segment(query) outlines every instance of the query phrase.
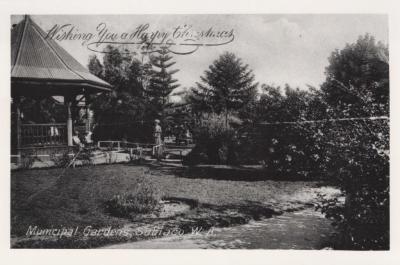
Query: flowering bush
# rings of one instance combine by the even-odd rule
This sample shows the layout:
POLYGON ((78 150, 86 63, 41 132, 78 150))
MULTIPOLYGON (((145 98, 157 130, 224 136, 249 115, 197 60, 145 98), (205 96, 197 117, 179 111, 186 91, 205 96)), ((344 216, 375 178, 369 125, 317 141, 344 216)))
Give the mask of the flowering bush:
POLYGON ((109 200, 105 202, 106 210, 112 215, 118 217, 123 217, 128 218, 132 216, 132 214, 139 213, 149 213, 158 209, 160 199, 161 199, 160 195, 157 189, 149 182, 142 178, 136 185, 134 189, 124 193, 115 195, 109 200))

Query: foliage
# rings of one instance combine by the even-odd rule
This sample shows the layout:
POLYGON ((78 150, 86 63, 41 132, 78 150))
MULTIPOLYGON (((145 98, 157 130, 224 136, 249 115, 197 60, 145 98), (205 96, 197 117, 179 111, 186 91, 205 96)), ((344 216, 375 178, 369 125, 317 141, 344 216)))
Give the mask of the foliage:
POLYGON ((80 151, 79 155, 77 157, 78 160, 82 162, 83 165, 93 165, 93 150, 95 149, 89 148, 82 148, 80 151))
POLYGON ((24 169, 23 170, 32 168, 33 165, 35 161, 40 161, 40 160, 35 152, 31 151, 27 152, 23 152, 21 155, 21 159, 19 167, 20 169, 24 169))
POLYGON ((100 61, 97 57, 96 55, 91 55, 89 58, 88 68, 89 72, 98 77, 103 78, 103 66, 100 61))
MULTIPOLYGON (((324 164, 327 170, 346 195, 345 206, 335 203, 323 205, 322 209, 336 219, 337 226, 342 229, 343 237, 338 248, 365 249, 389 249, 389 120, 366 120, 341 123, 339 127, 335 124, 328 125, 321 138, 316 137, 316 141, 325 146, 327 159, 324 164)), ((325 99, 329 106, 328 112, 331 117, 355 116, 368 117, 383 115, 389 116, 388 49, 380 43, 376 44, 372 36, 366 35, 353 44, 347 45, 342 51, 335 51, 330 58, 330 65, 327 69, 327 81, 322 85, 325 99)))
POLYGON ((174 136, 178 139, 184 139, 186 134, 187 130, 192 131, 193 126, 194 122, 191 111, 190 105, 184 102, 179 102, 172 104, 170 108, 166 112, 166 118, 164 121, 163 136, 174 136))
POLYGON ((302 172, 315 170, 318 166, 319 160, 321 156, 320 147, 314 143, 314 140, 311 133, 313 129, 308 126, 304 126, 296 123, 305 120, 312 120, 316 118, 316 114, 312 108, 319 101, 318 97, 311 89, 308 91, 304 90, 294 89, 286 85, 283 93, 281 88, 268 85, 262 85, 263 91, 255 106, 255 113, 253 122, 245 124, 244 132, 243 147, 242 153, 246 163, 256 163, 260 161, 273 173, 277 173, 302 172), (291 124, 278 124, 282 121, 289 122, 294 122, 291 124))
MULTIPOLYGON (((263 91, 258 100, 240 102, 241 108, 235 111, 243 122, 232 131, 228 122, 223 126, 221 114, 231 113, 237 101, 226 85, 230 81, 229 74, 219 74, 229 67, 224 63, 234 56, 223 56, 213 64, 202 79, 203 83, 194 90, 191 99, 200 121, 195 129, 196 147, 188 157, 190 161, 210 162, 210 156, 208 152, 216 154, 223 148, 239 155, 235 157, 239 163, 262 163, 271 173, 295 174, 324 177, 341 188, 346 197, 345 203, 324 199, 320 209, 333 219, 342 232, 342 239, 335 248, 354 249, 388 249, 389 245, 389 120, 369 119, 369 117, 389 116, 389 77, 388 50, 385 45, 376 42, 369 34, 359 38, 356 43, 347 45, 344 49, 334 51, 329 59, 330 64, 326 69, 326 80, 322 85, 320 90, 310 87, 307 91, 292 88, 286 85, 283 92, 279 87, 263 85, 263 91), (361 120, 345 121, 341 118, 367 118, 361 120), (204 116, 211 112, 214 116, 204 116), (243 113, 243 109, 249 110, 243 113)), ((215 154, 211 162, 218 163, 227 163, 215 154)))
POLYGON ((236 132, 236 128, 241 122, 238 118, 231 114, 228 117, 228 123, 225 122, 225 115, 212 113, 210 114, 203 114, 199 122, 194 129, 194 137, 196 140, 196 146, 188 156, 186 157, 184 162, 190 164, 202 163, 213 164, 234 164, 238 162, 237 160, 236 145, 238 145, 238 140, 236 132))
POLYGON ((160 198, 161 200, 160 193, 144 176, 137 182, 133 190, 130 190, 124 193, 115 195, 109 200, 105 202, 105 206, 107 211, 112 215, 118 217, 132 217, 132 214, 143 213, 149 213, 158 209, 160 198))
POLYGON ((21 97, 20 105, 22 116, 21 118, 24 123, 34 122, 37 123, 62 122, 66 122, 66 111, 64 106, 52 97, 43 97, 37 96, 39 97, 21 97))
POLYGON ((67 167, 71 162, 73 158, 74 157, 70 156, 70 152, 69 151, 65 151, 67 152, 63 152, 60 156, 60 154, 56 152, 50 154, 50 159, 54 164, 56 167, 63 168, 67 167))
POLYGON ((237 57, 234 53, 225 52, 216 60, 209 67, 201 78, 201 82, 196 83, 196 87, 191 89, 187 96, 187 101, 191 104, 192 115, 197 121, 194 125, 194 139, 196 143, 196 147, 186 160, 189 163, 197 163, 201 161, 213 164, 233 164, 238 162, 238 154, 237 149, 240 145, 240 128, 243 120, 247 120, 252 119, 256 100, 256 91, 258 84, 254 82, 254 76, 248 65, 244 65, 241 59, 237 57))
POLYGON ((173 78, 174 74, 180 70, 176 69, 172 70, 170 68, 176 63, 170 60, 173 58, 170 53, 166 47, 162 47, 161 49, 154 51, 155 55, 151 55, 151 65, 149 85, 145 90, 146 98, 148 102, 147 109, 147 114, 150 120, 159 119, 163 122, 166 122, 166 110, 171 108, 172 104, 169 100, 169 96, 174 89, 179 87, 179 84, 177 84, 177 80, 173 78))
POLYGON ((339 113, 343 116, 349 116, 386 115, 389 111, 389 107, 387 103, 389 100, 389 68, 388 59, 389 55, 388 48, 380 42, 376 43, 374 38, 367 34, 358 39, 356 43, 351 44, 347 44, 345 48, 341 50, 335 50, 329 58, 329 65, 326 69, 327 79, 321 88, 324 93, 325 99, 328 104, 334 108, 333 112, 339 113))
POLYGON ((201 112, 213 112, 218 114, 225 113, 225 121, 227 121, 227 116, 229 112, 236 112, 243 109, 251 102, 255 100, 257 83, 254 83, 254 75, 247 65, 243 65, 241 59, 236 57, 236 55, 232 53, 227 52, 223 54, 209 66, 209 69, 205 71, 204 76, 201 77, 201 82, 197 83, 197 87, 192 90, 192 95, 190 99, 195 110, 201 112))
POLYGON ((93 103, 90 107, 94 110, 96 126, 94 133, 95 140, 106 139, 110 139, 135 138, 141 139, 149 134, 151 137, 151 126, 145 123, 145 106, 143 73, 148 66, 141 62, 136 55, 112 46, 107 46, 104 53, 103 66, 95 55, 90 58, 88 69, 94 74, 108 82, 114 87, 112 93, 103 93, 92 98, 93 103), (138 126, 142 130, 137 130, 138 126))
MULTIPOLYGON (((202 163, 217 164, 262 163, 272 173, 297 174, 311 174, 324 176, 341 188, 346 197, 345 201, 322 199, 321 210, 333 219, 342 232, 342 241, 335 247, 349 249, 389 249, 389 120, 338 121, 342 118, 389 116, 389 79, 388 48, 381 43, 376 43, 373 37, 367 34, 340 50, 336 50, 331 54, 326 72, 326 79, 319 90, 310 87, 306 90, 294 89, 287 85, 283 88, 263 84, 260 98, 256 97, 257 84, 251 69, 232 53, 224 53, 210 65, 182 105, 173 105, 169 100, 172 91, 178 86, 172 76, 178 70, 168 70, 174 65, 167 50, 163 48, 146 63, 133 54, 111 46, 107 46, 102 64, 96 56, 90 58, 89 68, 92 73, 108 81, 114 88, 111 93, 94 96, 93 105, 97 126, 96 138, 139 138, 152 137, 151 123, 154 118, 159 118, 165 123, 177 124, 186 121, 185 126, 192 127, 196 146, 184 161, 189 164, 202 163), (191 121, 183 114, 193 112, 196 121, 191 121), (323 122, 301 123, 315 120, 323 122)), ((142 182, 134 190, 115 196, 106 203, 107 211, 116 216, 128 217, 133 213, 146 213, 157 209, 158 196, 151 184, 142 182)), ((49 99, 37 99, 26 102, 23 112, 29 120, 34 120, 33 114, 42 117, 44 122, 54 117, 56 105, 49 99)), ((63 165, 68 162, 66 157, 61 157, 58 163, 63 165)), ((165 127, 170 131, 177 129, 173 125, 165 127)))
POLYGON ((171 92, 178 87, 177 80, 172 77, 178 70, 169 70, 176 63, 171 61, 172 57, 166 47, 156 50, 150 47, 147 51, 142 53, 142 58, 140 59, 138 54, 134 53, 111 46, 108 46, 105 51, 102 65, 95 55, 90 58, 88 69, 93 73, 110 83, 114 88, 112 93, 104 93, 98 96, 93 99, 93 108, 97 125, 94 135, 96 140, 103 139, 125 139, 133 141, 150 141, 152 138, 153 122, 156 118, 162 121, 164 128, 173 127, 173 124, 181 121, 176 121, 174 116, 170 115, 172 104, 169 99, 171 92), (147 61, 144 60, 146 55, 147 61))
POLYGON ((342 232, 342 238, 335 247, 345 249, 388 249, 389 241, 389 120, 336 121, 301 123, 305 121, 361 117, 389 116, 388 51, 382 44, 376 42, 368 35, 359 38, 355 44, 349 44, 342 50, 333 51, 327 71, 327 78, 319 91, 311 88, 307 91, 292 90, 287 85, 283 94, 278 87, 264 86, 264 91, 257 105, 256 123, 265 122, 293 121, 293 124, 279 124, 256 127, 249 127, 249 133, 255 133, 247 141, 248 146, 255 146, 249 150, 262 158, 265 165, 270 170, 283 172, 312 173, 310 170, 334 183, 341 188, 346 197, 345 203, 331 200, 323 200, 321 207, 328 217, 332 217, 342 232))

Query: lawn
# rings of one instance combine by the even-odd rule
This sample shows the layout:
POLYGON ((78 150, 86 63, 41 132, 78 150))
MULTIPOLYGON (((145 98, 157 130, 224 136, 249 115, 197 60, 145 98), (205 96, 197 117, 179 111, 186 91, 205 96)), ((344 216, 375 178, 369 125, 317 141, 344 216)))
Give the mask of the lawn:
MULTIPOLYGON (((110 216, 104 209, 104 202, 116 195, 133 189, 140 179, 144 179, 157 188, 163 198, 172 197, 176 198, 189 199, 212 208, 214 212, 230 208, 240 209, 245 214, 250 213, 246 210, 257 205, 279 212, 294 208, 315 202, 317 192, 321 191, 320 183, 315 181, 293 181, 259 180, 252 181, 220 180, 213 178, 213 176, 197 178, 192 175, 188 177, 184 173, 159 167, 153 167, 125 164, 108 165, 67 169, 59 179, 62 169, 54 169, 15 171, 11 173, 11 235, 15 243, 24 237, 29 226, 37 225, 41 227, 78 227, 90 226, 97 227, 122 227, 133 222, 129 219, 110 216)), ((261 212, 261 208, 253 208, 255 212, 261 212)), ((96 245, 107 244, 106 241, 96 245)))

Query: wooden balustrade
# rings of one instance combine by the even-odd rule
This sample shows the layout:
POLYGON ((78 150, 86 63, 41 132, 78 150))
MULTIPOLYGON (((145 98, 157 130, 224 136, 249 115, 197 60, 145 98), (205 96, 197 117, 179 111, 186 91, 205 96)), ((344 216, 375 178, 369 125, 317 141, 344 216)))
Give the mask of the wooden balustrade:
POLYGON ((65 123, 50 123, 48 124, 22 124, 21 127, 20 139, 21 143, 21 147, 47 146, 63 145, 67 145, 67 127, 65 123))

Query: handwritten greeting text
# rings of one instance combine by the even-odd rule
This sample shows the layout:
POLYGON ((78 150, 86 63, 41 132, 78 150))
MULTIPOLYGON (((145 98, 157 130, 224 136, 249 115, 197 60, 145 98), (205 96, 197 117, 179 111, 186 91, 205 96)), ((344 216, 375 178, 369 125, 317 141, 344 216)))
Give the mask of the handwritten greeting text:
POLYGON ((140 49, 144 46, 149 47, 166 47, 170 52, 181 55, 194 53, 201 47, 219 46, 231 43, 235 38, 235 34, 234 29, 222 29, 212 26, 205 29, 198 29, 193 26, 188 24, 178 25, 168 30, 155 29, 148 23, 141 24, 129 32, 116 32, 111 30, 106 23, 99 23, 93 32, 81 32, 79 28, 72 24, 65 24, 61 25, 55 24, 47 33, 46 38, 61 41, 79 41, 90 50, 96 52, 104 53, 106 46, 111 44, 122 45, 126 48, 130 47, 136 49, 140 49))

